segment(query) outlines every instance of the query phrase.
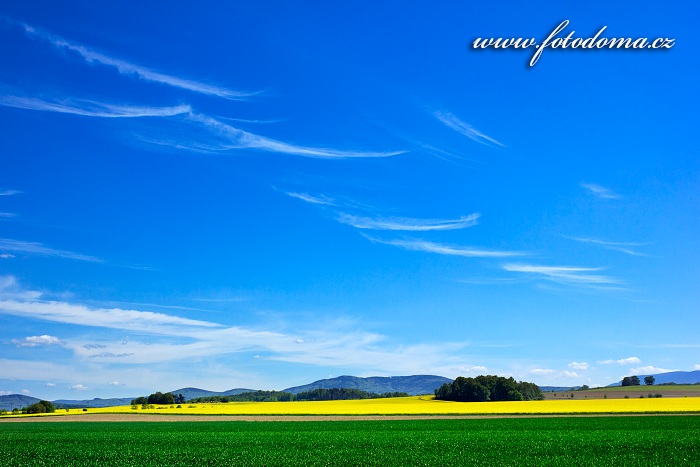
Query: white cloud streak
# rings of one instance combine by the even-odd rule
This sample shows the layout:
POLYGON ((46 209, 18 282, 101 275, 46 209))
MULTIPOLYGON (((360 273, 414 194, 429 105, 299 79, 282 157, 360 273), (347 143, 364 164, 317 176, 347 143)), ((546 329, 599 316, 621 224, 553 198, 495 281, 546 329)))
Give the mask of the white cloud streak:
POLYGON ((70 251, 58 250, 43 246, 41 243, 35 242, 31 242, 9 239, 4 239, 0 238, 0 251, 7 251, 32 254, 47 256, 59 257, 69 259, 98 263, 105 262, 101 259, 93 256, 84 255, 70 251))
POLYGON ((645 254, 637 252, 632 249, 634 247, 646 246, 650 244, 648 243, 620 242, 610 242, 591 238, 571 237, 567 237, 572 240, 583 243, 588 243, 602 246, 607 249, 621 252, 635 256, 646 256, 645 254))
POLYGON ((291 197, 313 204, 321 205, 336 206, 335 200, 327 196, 323 195, 311 195, 307 193, 285 192, 284 193, 291 197))
POLYGON ((598 361, 599 364, 603 364, 608 365, 613 364, 626 365, 637 364, 641 363, 641 360, 637 357, 628 357, 628 358, 613 360, 615 359, 611 359, 602 361, 598 361))
POLYGON ((9 218, 16 217, 16 214, 7 212, 0 212, 0 218, 9 218))
POLYGON ((383 240, 363 234, 366 238, 375 243, 397 246, 412 251, 420 251, 452 256, 473 257, 505 257, 520 256, 526 254, 521 252, 490 250, 467 247, 457 247, 439 244, 431 242, 418 240, 383 240))
POLYGON ((377 158, 388 157, 401 154, 406 151, 382 152, 368 152, 309 147, 286 143, 244 131, 206 115, 190 113, 188 117, 191 121, 199 124, 223 140, 215 144, 174 144, 178 147, 205 152, 219 152, 242 149, 254 149, 269 152, 324 159, 363 158, 377 158))
POLYGON ((198 93, 234 100, 240 100, 259 93, 235 91, 222 87, 166 74, 97 52, 80 44, 72 42, 29 25, 23 24, 25 31, 31 36, 35 36, 47 41, 59 49, 66 49, 78 54, 88 63, 97 63, 114 68, 122 75, 134 76, 143 80, 162 84, 198 93))
POLYGON ((607 276, 588 273, 602 270, 604 268, 591 268, 564 266, 546 266, 522 264, 506 264, 501 267, 508 272, 520 272, 544 278, 544 279, 566 284, 591 285, 617 284, 621 281, 607 276))
POLYGON ((192 333, 192 328, 205 328, 220 327, 220 325, 208 322, 177 317, 165 314, 152 312, 114 308, 110 309, 92 308, 65 302, 51 301, 27 301, 12 299, 3 299, 0 294, 0 313, 35 319, 85 326, 119 329, 169 335, 188 335, 192 333))
POLYGON ((582 187, 587 189, 594 195, 599 198, 604 199, 618 199, 622 198, 622 196, 609 189, 596 184, 590 183, 581 183, 582 187))
POLYGON ((44 111, 103 118, 130 118, 153 117, 168 117, 191 113, 191 108, 187 105, 182 105, 171 107, 122 106, 86 100, 66 100, 62 102, 52 102, 35 98, 12 96, 0 96, 0 105, 29 110, 44 111))
POLYGON ((14 195, 23 193, 22 191, 10 189, 8 190, 0 191, 0 196, 12 196, 14 195))
POLYGON ((475 129, 470 125, 462 121, 450 113, 445 111, 437 111, 432 115, 449 128, 481 144, 490 145, 494 144, 498 146, 505 147, 505 145, 475 129))
POLYGON ((347 224, 359 229, 378 230, 413 231, 430 231, 451 230, 467 228, 476 225, 480 214, 476 213, 453 220, 429 219, 402 218, 398 217, 382 218, 371 218, 351 215, 344 213, 339 213, 337 220, 342 223, 347 224))

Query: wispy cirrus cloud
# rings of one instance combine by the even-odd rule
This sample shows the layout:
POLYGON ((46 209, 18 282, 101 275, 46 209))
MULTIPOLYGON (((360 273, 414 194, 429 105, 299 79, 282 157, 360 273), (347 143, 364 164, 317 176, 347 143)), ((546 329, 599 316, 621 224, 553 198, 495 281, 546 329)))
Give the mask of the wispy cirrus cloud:
POLYGON ((0 251, 33 254, 37 255, 58 257, 89 262, 101 263, 104 262, 102 259, 95 257, 64 250, 59 250, 44 246, 43 244, 36 242, 30 242, 18 240, 0 238, 0 251))
MULTIPOLYGON (((375 206, 374 206, 361 202, 357 200, 342 196, 329 196, 325 194, 319 193, 312 194, 307 192, 290 191, 286 191, 273 186, 274 189, 283 193, 293 198, 312 204, 320 206, 328 206, 345 209, 350 209, 365 212, 375 212, 379 209, 375 206)), ((341 211, 336 211, 337 215, 341 211)))
POLYGON ((572 240, 583 243, 588 243, 601 246, 602 247, 610 250, 622 252, 634 256, 646 256, 648 255, 636 251, 632 248, 650 245, 650 243, 621 242, 610 242, 592 238, 572 237, 567 237, 572 240))
POLYGON ((604 199, 619 199, 623 197, 610 189, 604 187, 597 184, 591 183, 581 183, 581 187, 585 188, 592 194, 599 198, 604 199))
POLYGON ((7 95, 9 96, 0 96, 0 105, 4 106, 30 110, 53 112, 71 114, 90 117, 113 118, 165 117, 187 114, 191 112, 191 108, 187 105, 168 107, 122 106, 87 100, 75 100, 67 99, 60 102, 53 102, 41 99, 7 95))
MULTIPOLYGON (((324 366, 362 368, 366 371, 395 372, 411 372, 436 371, 447 368, 465 368, 470 366, 466 361, 455 356, 467 343, 420 344, 396 346, 384 344, 385 336, 344 326, 316 327, 297 333, 260 330, 237 326, 229 326, 207 321, 199 321, 166 314, 145 311, 89 307, 64 301, 43 301, 38 297, 26 300, 6 297, 4 290, 0 287, 0 313, 40 320, 96 328, 104 328, 138 332, 138 339, 94 340, 98 333, 94 331, 90 340, 75 338, 62 344, 64 348, 73 351, 80 364, 91 365, 92 371, 102 367, 93 365, 112 365, 116 360, 121 365, 152 365, 158 362, 181 362, 183 358, 210 358, 223 355, 256 352, 259 359, 324 366)), ((47 372, 42 363, 0 359, 0 364, 8 376, 28 378, 27 368, 35 367, 31 378, 66 378, 66 374, 52 370, 47 372)), ((68 375, 81 373, 71 370, 68 375)), ((49 341, 50 337, 40 340, 49 341)))
POLYGON ((445 111, 438 111, 433 113, 433 116, 449 128, 479 143, 487 145, 495 145, 505 147, 505 145, 493 138, 492 138, 477 130, 470 125, 464 122, 449 112, 445 111))
POLYGON ((0 191, 0 196, 12 196, 14 195, 23 193, 23 192, 18 190, 8 189, 9 190, 0 191))
POLYGON ((332 198, 321 194, 319 195, 311 195, 307 193, 289 192, 283 192, 287 195, 294 198, 299 199, 308 203, 320 205, 336 206, 336 201, 332 198))
POLYGON ((352 215, 344 213, 339 213, 337 220, 342 223, 347 224, 359 229, 376 230, 417 231, 435 231, 461 229, 476 225, 480 214, 476 213, 451 220, 433 219, 422 219, 397 217, 381 218, 372 218, 352 215))
POLYGON ((9 96, 0 96, 0 105, 15 108, 71 114, 89 117, 116 118, 165 117, 184 115, 187 122, 196 124, 208 130, 206 134, 187 142, 177 138, 173 140, 141 138, 145 142, 158 145, 174 147, 179 149, 207 153, 217 153, 245 149, 251 149, 284 154, 323 159, 366 158, 388 157, 401 154, 406 151, 382 152, 368 152, 294 145, 251 133, 227 124, 208 116, 194 113, 189 105, 181 105, 169 107, 122 106, 87 100, 65 100, 61 102, 54 102, 41 99, 7 95, 9 96))
POLYGON ((21 23, 27 34, 47 41, 57 48, 71 51, 78 54, 88 63, 96 63, 114 68, 122 75, 133 76, 146 81, 162 84, 198 93, 234 100, 241 100, 259 93, 256 92, 242 92, 198 81, 183 78, 163 73, 98 52, 78 43, 72 42, 61 37, 47 32, 45 30, 21 23))
MULTIPOLYGON (((463 229, 476 225, 481 215, 477 212, 466 216, 462 216, 457 219, 430 219, 399 217, 373 217, 351 214, 344 212, 336 211, 336 221, 363 230, 413 231, 439 231, 463 229)), ((349 208, 352 207, 359 208, 357 203, 340 202, 325 195, 311 195, 307 193, 285 192, 288 196, 296 198, 312 204, 349 208)), ((437 248, 436 244, 426 244, 422 248, 437 248)), ((388 243, 379 240, 366 237, 381 243, 388 243)), ((395 241, 391 244, 399 245, 400 241, 395 241)), ((461 254, 467 256, 465 249, 461 254)), ((421 249, 419 245, 414 249, 421 249)))
POLYGON ((11 218, 16 217, 16 214, 7 212, 0 212, 0 218, 11 218))
MULTIPOLYGON (((33 296, 17 296, 16 292, 5 293, 4 288, 0 288, 0 313, 4 314, 67 324, 95 327, 127 330, 157 334, 180 336, 190 335, 198 329, 217 328, 222 326, 211 322, 178 317, 162 313, 116 308, 97 308, 61 301, 47 301, 41 300, 42 294, 35 292, 33 296)), ((13 281, 11 285, 17 285, 13 281)))
POLYGON ((593 268, 562 266, 546 266, 526 264, 517 264, 509 263, 502 266, 503 269, 510 272, 518 272, 553 281, 566 284, 589 285, 596 285, 619 284, 619 280, 608 276, 590 273, 603 270, 605 268, 593 268))
POLYGON ((444 255, 468 257, 508 257, 525 255, 526 253, 514 251, 504 251, 465 247, 457 247, 419 240, 383 240, 363 234, 366 238, 375 243, 397 246, 412 251, 420 251, 444 255))
MULTIPOLYGON (((93 117, 117 118, 122 117, 169 117, 186 114, 186 119, 177 122, 177 127, 170 130, 170 135, 163 138, 138 137, 142 141, 151 144, 210 154, 246 149, 323 159, 368 158, 388 157, 404 153, 406 151, 360 151, 308 146, 289 143, 248 132, 207 115, 195 114, 188 105, 165 107, 131 106, 116 105, 86 100, 49 100, 11 95, 0 96, 0 105, 24 109, 65 113, 93 117), (182 127, 188 123, 199 127, 199 133, 191 127, 184 131, 182 127)), ((57 48, 75 53, 88 63, 96 63, 114 68, 123 75, 135 77, 144 81, 159 83, 177 88, 229 99, 242 99, 258 93, 242 92, 158 72, 142 66, 107 55, 24 23, 8 20, 16 24, 20 24, 29 36, 47 41, 57 48)), ((263 122, 256 119, 255 123, 263 122)))
POLYGON ((600 361, 598 361, 599 364, 603 364, 608 365, 613 364, 626 365, 637 364, 641 363, 641 360, 637 357, 632 356, 634 357, 630 357, 621 359, 614 360, 616 359, 611 359, 600 361))
POLYGON ((234 150, 249 149, 314 158, 327 159, 360 158, 378 158, 394 156, 404 153, 406 151, 380 152, 370 152, 311 147, 287 143, 262 136, 245 131, 206 115, 191 113, 187 116, 191 122, 199 124, 210 132, 217 139, 213 141, 188 143, 178 142, 164 142, 164 144, 173 145, 185 149, 203 152, 224 152, 234 150))

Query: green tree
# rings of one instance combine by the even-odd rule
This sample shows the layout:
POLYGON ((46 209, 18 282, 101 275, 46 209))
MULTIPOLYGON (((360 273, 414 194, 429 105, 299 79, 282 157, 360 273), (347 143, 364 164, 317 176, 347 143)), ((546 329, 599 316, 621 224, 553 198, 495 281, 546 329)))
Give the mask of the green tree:
POLYGON ((640 381, 638 377, 639 376, 631 376, 629 377, 624 377, 622 381, 622 386, 631 386, 640 385, 640 381))
POLYGON ((452 383, 447 383, 435 390, 435 398, 439 400, 446 400, 466 402, 501 401, 536 400, 542 400, 544 396, 540 388, 533 383, 523 382, 517 382, 512 378, 507 378, 490 375, 481 375, 474 378, 457 377, 452 383))
POLYGON ((654 376, 653 376, 649 375, 651 376, 646 376, 644 379, 645 384, 648 385, 653 385, 655 381, 655 380, 654 376))
POLYGON ((37 413, 55 413, 55 408, 51 402, 43 400, 39 402, 31 405, 26 408, 26 413, 34 414, 37 413))
POLYGON ((166 393, 164 394, 159 391, 155 393, 148 396, 148 404, 154 404, 167 405, 174 404, 174 397, 172 393, 166 393))

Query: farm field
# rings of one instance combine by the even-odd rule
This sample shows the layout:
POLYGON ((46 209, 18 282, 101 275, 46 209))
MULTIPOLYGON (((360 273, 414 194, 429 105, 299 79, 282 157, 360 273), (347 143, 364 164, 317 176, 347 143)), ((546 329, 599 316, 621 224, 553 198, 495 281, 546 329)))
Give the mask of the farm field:
MULTIPOLYGON (((120 414, 127 416, 135 414, 182 415, 200 415, 265 416, 296 415, 301 416, 324 415, 479 415, 587 414, 662 413, 700 413, 700 397, 607 399, 597 399, 585 400, 580 398, 558 400, 466 403, 434 400, 433 396, 416 396, 397 398, 341 401, 291 402, 242 402, 182 404, 181 408, 174 406, 154 406, 150 409, 135 408, 128 406, 68 410, 58 409, 55 414, 42 414, 41 417, 59 417, 69 415, 120 414)), ((35 417, 38 415, 20 415, 21 418, 35 417)), ((13 416, 2 416, 0 420, 6 420, 13 416)))
POLYGON ((431 420, 308 422, 245 422, 19 423, 3 424, 0 439, 3 446, 2 464, 8 466, 55 465, 77 466, 86 465, 123 466, 238 465, 252 466, 273 465, 607 465, 698 465, 700 461, 700 418, 695 416, 616 417, 487 419, 471 420, 431 420))
POLYGON ((574 398, 587 399, 617 398, 618 399, 627 397, 631 398, 648 397, 649 394, 653 395, 660 394, 664 397, 700 397, 700 384, 692 385, 665 385, 653 386, 642 385, 636 386, 595 388, 595 389, 573 391, 551 392, 544 392, 545 399, 551 399, 558 400, 564 398, 571 398, 572 394, 574 398))

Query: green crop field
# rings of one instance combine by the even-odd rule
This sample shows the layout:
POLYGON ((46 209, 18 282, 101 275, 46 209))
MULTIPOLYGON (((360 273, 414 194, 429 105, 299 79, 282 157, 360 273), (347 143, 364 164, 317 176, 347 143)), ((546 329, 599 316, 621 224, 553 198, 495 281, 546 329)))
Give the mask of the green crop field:
POLYGON ((3 451, 0 464, 7 466, 49 465, 56 466, 149 466, 233 465, 240 466, 301 465, 599 465, 700 465, 700 416, 622 416, 616 417, 437 420, 299 422, 119 422, 8 423, 0 425, 0 439, 3 451))

